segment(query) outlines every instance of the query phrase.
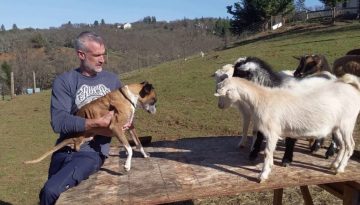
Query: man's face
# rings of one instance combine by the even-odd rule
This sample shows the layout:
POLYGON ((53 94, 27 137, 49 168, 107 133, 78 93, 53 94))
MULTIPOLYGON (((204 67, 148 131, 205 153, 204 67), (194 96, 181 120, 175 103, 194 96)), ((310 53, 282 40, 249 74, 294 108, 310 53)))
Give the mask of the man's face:
POLYGON ((84 51, 78 51, 78 54, 80 58, 83 62, 84 70, 85 74, 93 75, 97 73, 102 71, 102 66, 105 61, 104 54, 105 56, 105 48, 103 44, 100 44, 94 41, 89 41, 88 43, 87 41, 87 46, 88 50, 86 52, 84 51))

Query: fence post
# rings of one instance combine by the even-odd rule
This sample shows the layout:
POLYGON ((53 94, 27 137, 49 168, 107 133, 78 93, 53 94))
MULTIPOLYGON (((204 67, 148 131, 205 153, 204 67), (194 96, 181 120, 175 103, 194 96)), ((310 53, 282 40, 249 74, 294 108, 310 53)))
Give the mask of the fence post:
POLYGON ((36 84, 36 78, 35 71, 33 71, 33 94, 35 94, 36 84))
POLYGON ((308 12, 307 10, 306 12, 306 19, 307 21, 309 17, 308 12))
POLYGON ((10 78, 11 86, 11 98, 12 100, 15 96, 14 87, 14 75, 12 71, 11 73, 11 80, 10 78))

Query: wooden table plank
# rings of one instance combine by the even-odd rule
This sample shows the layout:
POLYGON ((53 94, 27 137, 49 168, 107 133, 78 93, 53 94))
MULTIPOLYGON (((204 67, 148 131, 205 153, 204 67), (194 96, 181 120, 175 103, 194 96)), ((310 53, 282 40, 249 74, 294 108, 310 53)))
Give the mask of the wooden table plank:
POLYGON ((307 142, 303 141, 298 142, 295 151, 293 164, 289 167, 281 167, 280 164, 284 149, 282 141, 280 142, 274 156, 274 165, 268 181, 260 184, 257 179, 263 164, 263 154, 254 162, 248 162, 249 148, 240 149, 236 147, 240 137, 225 136, 219 137, 187 138, 178 140, 154 142, 144 149, 152 155, 149 159, 142 158, 140 153, 135 151, 131 171, 127 174, 123 169, 123 164, 126 156, 122 150, 119 158, 119 149, 113 146, 111 150, 112 154, 106 162, 101 170, 79 185, 67 191, 60 196, 57 204, 148 204, 158 204, 214 196, 234 195, 244 192, 271 190, 292 187, 350 181, 360 181, 359 160, 350 160, 345 172, 336 175, 328 168, 334 158, 327 160, 323 157, 325 150, 313 155, 309 153, 307 142))

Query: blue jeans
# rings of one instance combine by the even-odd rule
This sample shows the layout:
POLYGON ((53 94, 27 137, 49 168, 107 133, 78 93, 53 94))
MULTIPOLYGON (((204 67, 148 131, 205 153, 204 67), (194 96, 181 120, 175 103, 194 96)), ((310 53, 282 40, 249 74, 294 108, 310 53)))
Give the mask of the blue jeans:
POLYGON ((40 205, 49 205, 55 204, 56 200, 59 198, 60 194, 68 189, 77 185, 83 180, 87 179, 90 175, 98 171, 102 165, 105 159, 104 156, 96 152, 73 152, 70 148, 66 148, 54 153, 52 156, 50 164, 49 171, 48 179, 44 186, 40 192, 39 196, 40 200, 40 205))

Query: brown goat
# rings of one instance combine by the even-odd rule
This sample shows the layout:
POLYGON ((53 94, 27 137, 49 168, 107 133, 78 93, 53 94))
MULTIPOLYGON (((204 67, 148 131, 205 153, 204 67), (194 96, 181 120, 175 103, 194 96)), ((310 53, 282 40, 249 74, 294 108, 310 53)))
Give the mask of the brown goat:
POLYGON ((355 75, 359 77, 360 77, 360 55, 346 55, 335 60, 333 66, 333 73, 338 77, 340 77, 347 73, 355 75))
POLYGON ((348 55, 360 55, 360 49, 354 49, 349 51, 345 54, 348 55))
POLYGON ((305 56, 297 57, 293 57, 299 60, 299 64, 297 68, 294 73, 294 77, 298 78, 302 78, 316 73, 320 73, 322 71, 327 71, 331 72, 330 66, 329 65, 324 55, 306 55, 305 56))

